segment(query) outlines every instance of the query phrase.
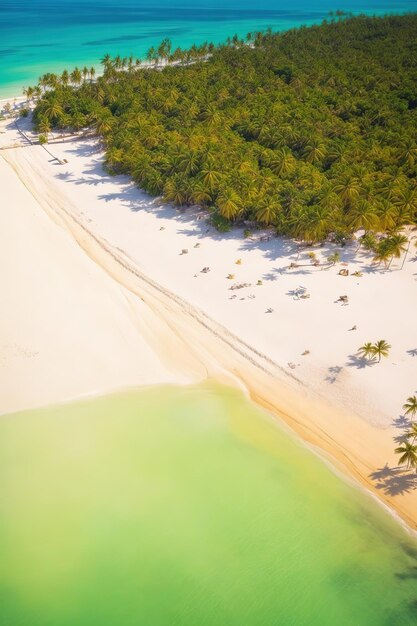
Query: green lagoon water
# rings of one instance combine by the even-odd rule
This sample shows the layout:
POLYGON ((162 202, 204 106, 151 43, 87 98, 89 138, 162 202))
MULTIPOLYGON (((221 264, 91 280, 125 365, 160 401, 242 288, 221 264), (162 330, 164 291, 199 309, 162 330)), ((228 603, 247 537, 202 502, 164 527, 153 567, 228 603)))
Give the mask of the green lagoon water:
POLYGON ((294 440, 235 391, 208 385, 191 388, 156 388, 0 417, 0 626, 407 626, 417 624, 417 543, 368 496, 339 479, 315 455, 294 440))
POLYGON ((291 0, 191 0, 0 0, 0 98, 20 94, 24 85, 34 84, 39 76, 46 72, 60 72, 78 65, 97 65, 104 54, 143 57, 150 46, 159 44, 163 37, 170 37, 174 46, 188 47, 195 43, 200 44, 205 41, 222 42, 235 33, 243 37, 248 31, 263 30, 269 27, 276 31, 317 23, 328 17, 329 11, 340 9, 354 13, 381 14, 393 12, 400 13, 417 10, 417 0, 291 0))

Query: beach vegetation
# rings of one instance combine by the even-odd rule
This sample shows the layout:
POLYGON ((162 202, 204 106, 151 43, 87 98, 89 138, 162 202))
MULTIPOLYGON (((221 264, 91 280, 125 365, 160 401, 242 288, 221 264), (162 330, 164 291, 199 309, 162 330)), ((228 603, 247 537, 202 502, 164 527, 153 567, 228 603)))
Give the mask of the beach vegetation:
POLYGON ((280 32, 251 33, 244 41, 235 36, 219 46, 207 43, 187 49, 174 49, 168 38, 148 49, 145 62, 107 55, 102 58, 103 75, 96 77, 92 68, 66 70, 60 75, 46 74, 26 94, 37 101, 33 117, 36 128, 84 129, 100 137, 106 152, 106 170, 130 175, 140 188, 180 206, 207 206, 213 223, 220 231, 245 222, 271 227, 277 232, 314 245, 328 238, 343 246, 360 230, 366 231, 359 243, 373 253, 376 261, 387 266, 405 250, 403 227, 417 224, 417 109, 414 103, 417 59, 414 48, 417 14, 399 16, 372 17, 336 15, 320 25, 280 32))
POLYGON ((407 399, 403 406, 404 414, 408 416, 411 416, 412 420, 417 414, 417 396, 413 395, 408 398, 407 399))
POLYGON ((413 442, 406 441, 394 450, 396 453, 401 455, 398 461, 400 465, 406 465, 407 469, 417 468, 417 445, 413 442))
POLYGON ((378 340, 376 343, 367 342, 360 347, 357 351, 360 357, 368 359, 372 361, 376 360, 378 357, 378 362, 380 362, 382 357, 388 357, 391 347, 386 340, 378 340))
POLYGON ((384 340, 379 340, 374 344, 373 345, 373 352, 374 356, 378 358, 378 362, 380 362, 382 357, 388 358, 389 352, 391 348, 390 344, 388 344, 388 342, 384 340))
POLYGON ((371 342, 367 342, 361 346, 357 351, 360 357, 367 359, 374 360, 375 358, 374 344, 371 343, 371 342))

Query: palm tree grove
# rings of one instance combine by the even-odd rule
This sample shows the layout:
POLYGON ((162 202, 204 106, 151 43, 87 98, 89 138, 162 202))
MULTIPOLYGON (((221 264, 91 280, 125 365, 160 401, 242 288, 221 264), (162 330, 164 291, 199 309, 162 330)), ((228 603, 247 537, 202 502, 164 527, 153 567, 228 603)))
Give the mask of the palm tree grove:
POLYGON ((361 228, 365 231, 364 244, 375 253, 375 259, 387 265, 403 252, 407 240, 398 230, 417 221, 417 50, 416 45, 417 15, 335 19, 316 26, 279 33, 249 33, 244 42, 236 36, 223 45, 206 44, 186 50, 173 50, 169 39, 148 51, 146 67, 139 60, 103 57, 103 74, 94 80, 94 68, 42 76, 38 87, 30 88, 30 95, 39 95, 33 119, 39 132, 46 133, 52 128, 79 130, 83 128, 100 136, 106 149, 106 168, 110 174, 128 173, 141 188, 176 205, 201 205, 211 211, 213 223, 221 230, 243 220, 273 227, 276 232, 310 242, 320 242, 330 235, 341 243, 361 228))

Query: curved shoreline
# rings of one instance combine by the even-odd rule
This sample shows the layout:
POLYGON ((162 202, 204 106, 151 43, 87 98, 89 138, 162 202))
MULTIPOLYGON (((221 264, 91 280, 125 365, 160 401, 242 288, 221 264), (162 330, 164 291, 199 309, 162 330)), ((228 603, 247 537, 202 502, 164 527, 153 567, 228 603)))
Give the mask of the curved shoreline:
POLYGON ((417 529, 417 504, 410 495, 399 500, 381 493, 369 478, 382 459, 392 459, 392 445, 384 432, 350 412, 329 402, 304 385, 266 355, 250 346, 202 311, 142 272, 130 258, 92 230, 81 219, 69 201, 55 193, 41 177, 31 162, 9 150, 4 158, 28 190, 52 220, 66 230, 93 262, 115 281, 142 303, 149 328, 153 328, 150 340, 169 370, 182 371, 186 380, 195 381, 207 377, 243 388, 251 399, 284 422, 308 444, 319 450, 337 470, 354 479, 403 519, 411 529, 417 529))

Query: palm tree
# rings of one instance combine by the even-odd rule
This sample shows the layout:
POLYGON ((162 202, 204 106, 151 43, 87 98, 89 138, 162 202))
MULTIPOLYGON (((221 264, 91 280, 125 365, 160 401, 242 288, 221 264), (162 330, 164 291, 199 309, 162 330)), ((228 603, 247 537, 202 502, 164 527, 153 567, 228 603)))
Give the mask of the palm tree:
POLYGON ((394 199, 394 204, 396 208, 397 213, 397 217, 396 221, 398 226, 411 222, 415 213, 417 213, 417 189, 406 188, 405 190, 400 190, 394 199))
POLYGON ((406 464, 407 468, 408 469, 417 467, 417 446, 413 443, 408 442, 404 442, 403 444, 395 449, 396 454, 402 454, 399 460, 399 464, 402 465, 406 464))
POLYGON ((377 241, 375 234, 372 232, 365 232, 363 236, 360 239, 360 244, 365 250, 370 251, 375 251, 378 242, 377 241))
POLYGON ((388 268, 390 267, 392 262, 393 258, 400 258, 402 252, 406 252, 406 245, 408 242, 408 238, 404 235, 398 233, 393 235, 389 239, 389 244, 391 255, 391 259, 389 263, 388 268))
POLYGON ((194 174, 198 171, 199 168, 200 158, 197 152, 193 151, 189 151, 180 155, 175 159, 174 164, 174 170, 186 173, 187 175, 194 174))
POLYGON ((160 58, 165 61, 169 56, 171 52, 172 48, 172 44, 170 39, 168 38, 164 38, 166 39, 163 39, 157 50, 157 54, 158 58, 160 58))
POLYGON ((102 114, 96 114, 94 122, 94 128, 97 135, 104 135, 110 132, 112 128, 113 122, 113 118, 111 113, 104 113, 102 114))
POLYGON ((82 75, 80 70, 76 67, 71 73, 70 76, 71 80, 74 85, 78 85, 81 83, 82 79, 82 75))
POLYGON ((375 350, 374 346, 371 342, 367 342, 360 347, 357 352, 363 358, 368 358, 372 360, 376 359, 375 358, 375 350))
POLYGON ((335 184, 333 189, 336 194, 340 196, 345 205, 348 205, 358 198, 361 190, 361 186, 360 181, 356 177, 349 173, 346 173, 337 180, 335 184))
POLYGON ((255 215, 257 220, 263 224, 268 225, 274 222, 281 207, 278 203, 271 198, 266 198, 261 204, 255 215))
POLYGON ((402 407, 405 412, 405 415, 411 415, 413 419, 414 417, 417 413, 417 397, 416 395, 408 397, 406 402, 402 407))
POLYGON ((65 69, 62 73, 61 76, 61 82, 64 87, 65 87, 68 85, 69 81, 69 74, 68 70, 65 69))
POLYGON ((378 218, 374 206, 366 200, 361 200, 352 207, 348 215, 349 225, 352 229, 355 232, 361 229, 365 229, 365 232, 372 230, 377 226, 378 218))
POLYGON ((221 119, 221 114, 217 108, 214 104, 209 104, 204 109, 200 115, 200 119, 205 122, 206 122, 209 128, 219 123, 221 119))
POLYGON ((384 340, 379 340, 373 345, 374 355, 378 357, 378 362, 382 361, 381 360, 381 357, 388 357, 389 353, 390 348, 391 350, 391 345, 389 344, 384 340))
POLYGON ((42 108, 42 113, 46 118, 50 122, 56 122, 63 114, 63 109, 60 100, 56 97, 52 97, 54 98, 49 98, 45 100, 45 104, 42 108))
POLYGON ((33 87, 30 87, 30 86, 26 88, 23 88, 23 93, 26 97, 26 100, 27 104, 28 104, 33 96, 33 87))
POLYGON ((377 245, 375 251, 374 261, 378 261, 379 266, 382 261, 387 268, 388 262, 391 258, 392 254, 388 239, 389 238, 383 238, 377 245))
POLYGON ((37 123, 37 130, 41 133, 45 135, 47 135, 51 130, 51 126, 48 119, 45 117, 41 117, 43 118, 39 118, 39 120, 37 123))
POLYGON ((278 176, 290 174, 295 168, 296 162, 291 152, 288 148, 283 148, 274 152, 273 157, 272 155, 269 162, 269 166, 273 173, 278 175, 278 176))
POLYGON ((326 153, 324 144, 318 139, 312 139, 308 141, 303 151, 303 155, 306 161, 311 164, 316 165, 321 162, 324 158, 326 153))
POLYGON ((237 193, 233 189, 229 187, 225 187, 220 193, 217 199, 216 203, 219 209, 220 214, 227 219, 233 219, 237 217, 241 212, 241 208, 240 199, 237 193))
POLYGON ((201 171, 201 175, 203 183, 207 186, 210 191, 213 191, 222 179, 222 174, 214 168, 214 166, 209 162, 201 171))
POLYGON ((400 162, 404 163, 410 168, 414 167, 414 166, 417 161, 417 146, 415 141, 412 137, 408 137, 405 141, 401 143, 399 150, 398 157, 400 162))
POLYGON ((112 60, 110 55, 109 54, 105 54, 100 61, 103 66, 105 70, 110 68, 112 64, 112 60))
POLYGON ((384 198, 379 205, 377 214, 378 216, 378 226, 380 230, 385 232, 394 229, 396 222, 396 210, 390 199, 386 199, 384 198))
POLYGON ((190 192, 190 203, 204 206, 210 203, 212 198, 210 194, 202 182, 198 181, 192 184, 190 192))
POLYGON ((169 202, 171 202, 178 206, 182 206, 187 203, 188 197, 185 187, 187 182, 180 176, 175 176, 175 177, 167 181, 164 187, 164 198, 169 202))
POLYGON ((146 58, 149 63, 150 63, 155 60, 155 49, 152 45, 152 47, 150 47, 146 53, 146 58))

